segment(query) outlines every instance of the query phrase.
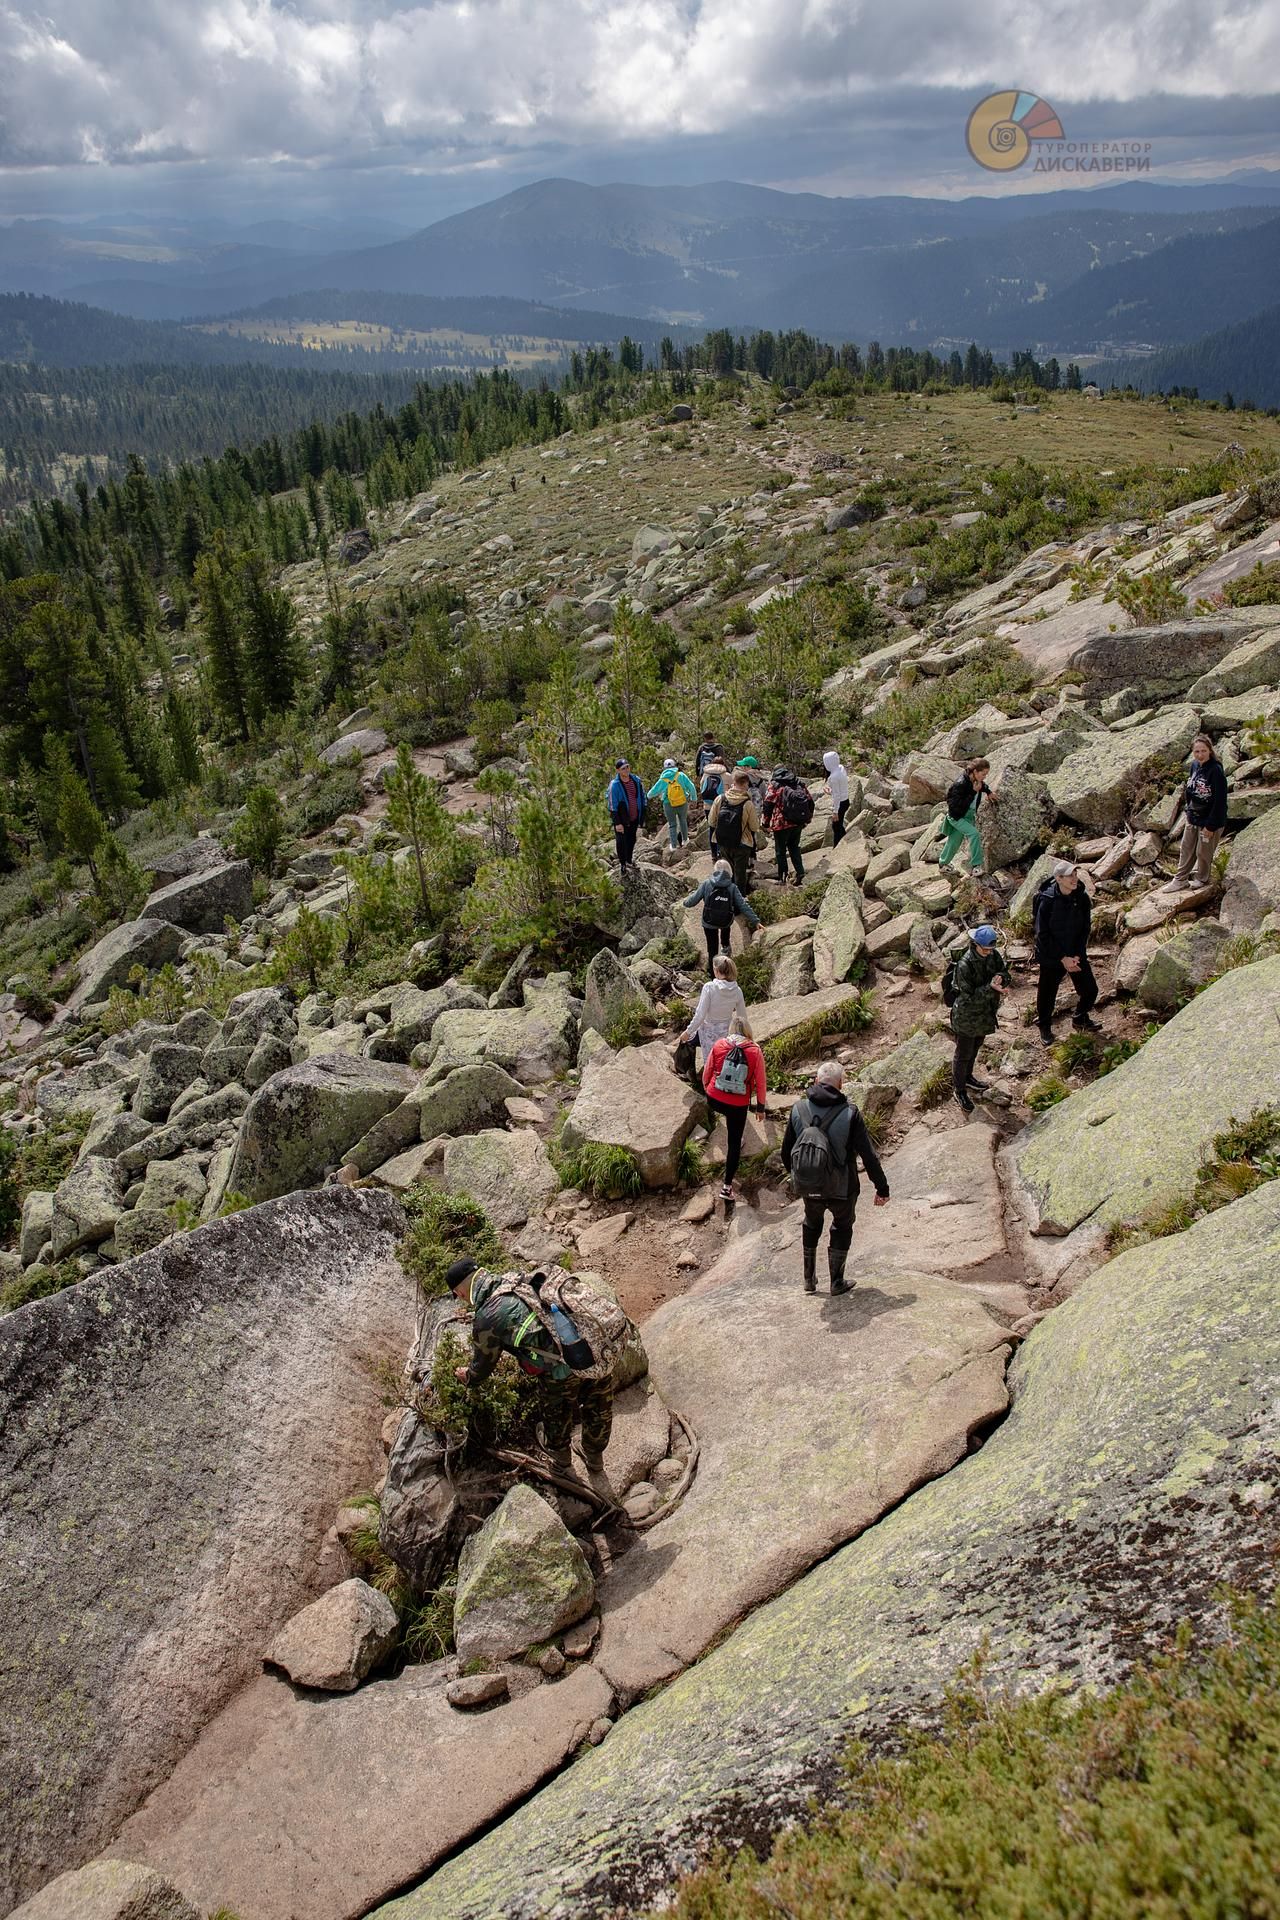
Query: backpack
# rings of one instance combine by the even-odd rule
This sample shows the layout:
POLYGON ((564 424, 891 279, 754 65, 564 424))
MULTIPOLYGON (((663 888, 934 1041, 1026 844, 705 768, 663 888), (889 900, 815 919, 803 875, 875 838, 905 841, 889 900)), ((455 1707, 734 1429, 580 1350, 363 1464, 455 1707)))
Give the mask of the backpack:
POLYGON ((565 1358, 581 1379, 610 1379, 621 1354, 637 1336, 634 1324, 618 1303, 577 1275, 566 1272, 547 1277, 540 1288, 540 1301, 549 1312, 567 1316, 593 1357, 587 1364, 575 1363, 565 1348, 565 1358))
POLYGON ((944 1007, 950 1008, 954 1005, 957 995, 956 973, 958 964, 958 956, 954 955, 948 960, 941 984, 941 996, 944 1007))
POLYGON ((715 1090, 720 1093, 742 1096, 747 1093, 750 1077, 750 1063, 743 1047, 736 1043, 727 1052, 713 1083, 715 1090))
POLYGON ((721 929, 731 926, 734 918, 733 882, 718 881, 713 884, 704 899, 702 917, 705 926, 721 929))
POLYGON ((700 796, 705 805, 709 805, 713 803, 719 793, 720 781, 720 774, 704 773, 702 783, 700 796))
POLYGON ((665 789, 665 797, 668 804, 674 808, 683 808, 687 803, 687 796, 683 786, 678 778, 673 777, 667 783, 665 789))
POLYGON ((797 784, 784 787, 781 799, 781 811, 785 825, 789 828, 806 826, 814 815, 814 800, 806 788, 797 784))
POLYGON ((741 801, 733 803, 722 801, 717 818, 715 830, 715 839, 719 847, 731 850, 741 847, 743 836, 743 813, 746 802, 741 801))
POLYGON ((848 1107, 834 1107, 825 1120, 818 1117, 810 1104, 809 1117, 793 1148, 790 1172, 791 1191, 796 1198, 819 1198, 844 1197, 841 1176, 846 1173, 847 1163, 840 1161, 830 1139, 829 1126, 843 1112, 849 1111, 848 1107))

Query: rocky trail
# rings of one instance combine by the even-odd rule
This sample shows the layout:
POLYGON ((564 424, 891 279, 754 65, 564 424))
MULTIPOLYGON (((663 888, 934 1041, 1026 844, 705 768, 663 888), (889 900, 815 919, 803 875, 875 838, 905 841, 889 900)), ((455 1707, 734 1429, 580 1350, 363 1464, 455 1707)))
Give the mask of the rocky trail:
MULTIPOLYGON (((85 1860, 129 1860, 166 1875, 193 1908, 257 1920, 484 1920, 628 1910, 662 1893, 714 1838, 762 1837, 833 1780, 851 1734, 886 1752, 908 1727, 936 1725, 945 1686, 982 1645, 1001 1685, 1105 1685, 1163 1645, 1181 1617, 1211 1632, 1224 1579, 1260 1586, 1277 1536, 1280 1191, 1260 1148, 1214 1212, 1199 1206, 1218 1137, 1275 1105, 1280 1074, 1280 766, 1265 716, 1280 713, 1280 609, 1219 607, 1146 628, 1102 596, 1109 571, 1176 567, 1214 591, 1280 540, 1280 493, 1240 494, 1043 548, 916 631, 907 621, 826 684, 830 720, 953 673, 994 633, 1010 639, 1037 679, 1012 713, 988 702, 879 771, 853 768, 849 833, 834 847, 823 802, 803 841, 812 892, 790 898, 761 878, 768 994, 748 1009, 770 1063, 770 1103, 750 1124, 738 1203, 716 1200, 724 1134, 704 1138, 705 1103, 673 1074, 668 1045, 702 978, 700 925, 680 903, 709 868, 704 829, 677 855, 651 834, 583 978, 539 968, 526 950, 492 993, 407 956, 405 977, 365 993, 294 993, 255 974, 302 911, 338 914, 348 888, 337 858, 383 829, 388 738, 357 712, 325 753, 359 760, 363 805, 296 853, 266 900, 211 837, 166 855, 143 910, 81 956, 53 1020, 10 1025, 8 1130, 32 1142, 79 1118, 71 1167, 27 1200, 6 1271, 18 1279, 70 1264, 79 1281, 0 1318, 0 1568, 8 1605, 0 1816, 0 1908, 85 1860), (477 1202, 513 1263, 594 1275, 635 1317, 606 1466, 625 1518, 491 1457, 462 1456, 426 1405, 437 1362, 467 1325, 452 1300, 419 1300, 398 1257, 405 1194, 477 1202), (893 1198, 859 1210, 846 1297, 800 1292, 799 1219, 774 1157, 792 1097, 826 1056, 875 1125, 893 1198), (1100 1033, 1066 1049, 1039 1041, 1027 911, 1036 887, 1068 848, 1093 899, 1100 1033), (951 1100, 942 972, 983 918, 998 923, 1015 982, 979 1063, 992 1088, 971 1116, 951 1100), (1203 890, 1171 895, 1183 760, 1198 729, 1212 733, 1228 780, 1230 853, 1203 890), (106 1031, 110 989, 167 966, 247 976, 234 998, 106 1031), (938 868, 938 817, 960 763, 981 752, 992 766, 985 877, 938 868), (397 1610, 372 1585, 371 1527, 382 1570, 416 1598, 450 1589, 456 1655, 392 1658, 397 1610), (547 1576, 534 1604, 509 1569, 525 1555, 547 1576), (589 1192, 598 1165, 626 1174, 621 1199, 589 1192), (1159 1215, 1147 1243, 1114 1248, 1159 1215)), ((710 550, 773 517, 824 525, 806 479, 775 508, 742 496, 726 511, 559 571, 606 618, 606 585, 670 607, 695 588, 710 550)), ((467 830, 481 832, 471 740, 416 753, 467 830)), ((435 541, 477 533, 437 503, 369 562, 368 579, 435 541)), ((515 586, 516 545, 488 542, 476 573, 492 617, 515 586)))

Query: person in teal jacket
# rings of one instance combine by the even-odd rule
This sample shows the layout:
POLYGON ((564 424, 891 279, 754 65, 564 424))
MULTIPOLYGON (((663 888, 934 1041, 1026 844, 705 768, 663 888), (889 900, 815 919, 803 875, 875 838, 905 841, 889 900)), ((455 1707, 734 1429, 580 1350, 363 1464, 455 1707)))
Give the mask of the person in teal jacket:
POLYGON ((664 761, 663 770, 647 796, 651 799, 658 799, 662 804, 669 835, 670 846, 674 848, 688 844, 690 809, 698 794, 692 779, 677 768, 676 760, 669 758, 664 761))

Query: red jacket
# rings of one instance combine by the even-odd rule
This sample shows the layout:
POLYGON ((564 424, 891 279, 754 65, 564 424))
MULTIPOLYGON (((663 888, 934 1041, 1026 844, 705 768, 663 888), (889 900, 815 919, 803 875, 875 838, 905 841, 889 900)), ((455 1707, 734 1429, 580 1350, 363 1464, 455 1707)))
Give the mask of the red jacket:
POLYGON ((764 1059, 759 1046, 745 1038, 739 1041, 727 1036, 715 1042, 703 1066, 703 1084, 707 1094, 727 1106, 748 1107, 753 1092, 759 1109, 766 1107, 766 1079, 764 1059), (748 1061, 748 1085, 746 1094, 737 1094, 718 1090, 715 1086, 715 1078, 732 1047, 737 1044, 741 1045, 748 1061))

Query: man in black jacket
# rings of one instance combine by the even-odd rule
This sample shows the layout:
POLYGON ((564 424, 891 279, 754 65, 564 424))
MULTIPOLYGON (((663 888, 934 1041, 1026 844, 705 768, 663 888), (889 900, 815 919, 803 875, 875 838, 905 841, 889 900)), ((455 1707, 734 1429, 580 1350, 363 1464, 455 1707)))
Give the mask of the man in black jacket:
POLYGON ((826 1134, 843 1180, 836 1183, 842 1190, 826 1197, 805 1196, 802 1236, 804 1292, 816 1292, 816 1260, 827 1213, 832 1214, 828 1254, 831 1293, 837 1295, 849 1292, 852 1284, 845 1279, 845 1268, 853 1231, 859 1187, 856 1161, 860 1158, 876 1190, 875 1206, 887 1204, 890 1188, 860 1112, 842 1093, 843 1068, 836 1062, 824 1062, 818 1069, 809 1094, 793 1105, 780 1151, 784 1167, 790 1173, 795 1146, 807 1126, 816 1122, 826 1134))
POLYGON ((1098 1031, 1089 1014, 1098 997, 1098 985, 1087 957, 1091 920, 1091 901, 1074 865, 1066 861, 1058 861, 1051 877, 1036 895, 1034 910, 1035 953, 1039 964, 1037 1012, 1040 1035, 1046 1046, 1054 1042, 1052 1023, 1058 988, 1065 972, 1078 994, 1073 1022, 1074 1028, 1098 1031))

